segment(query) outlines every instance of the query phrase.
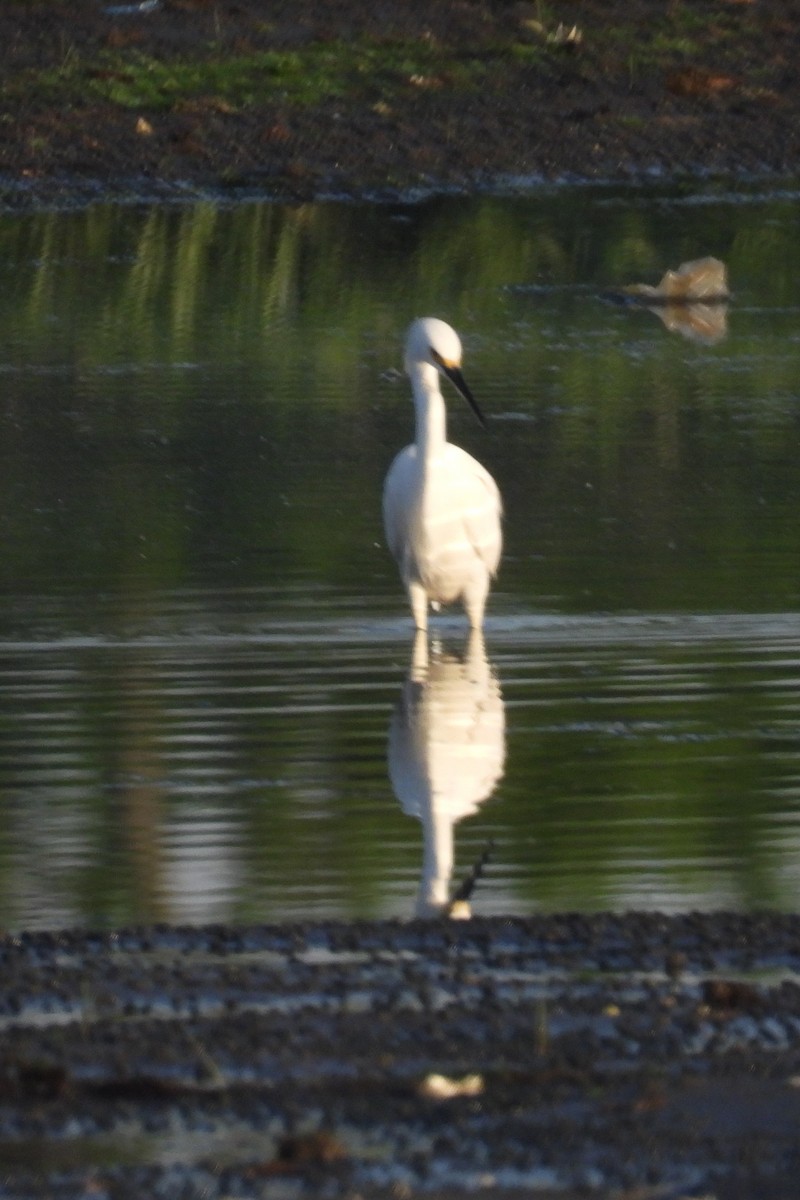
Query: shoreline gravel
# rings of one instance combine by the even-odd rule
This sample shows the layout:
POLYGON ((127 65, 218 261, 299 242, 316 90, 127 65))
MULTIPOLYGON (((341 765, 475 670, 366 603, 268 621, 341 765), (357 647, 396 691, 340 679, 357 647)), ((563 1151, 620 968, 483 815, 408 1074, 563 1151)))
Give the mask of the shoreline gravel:
POLYGON ((800 1165, 800 917, 782 914, 686 914, 631 913, 425 922, 326 922, 281 926, 20 934, 0 943, 5 988, 0 1003, 0 1192, 4 1197, 51 1196, 359 1196, 532 1195, 635 1197, 791 1197, 800 1165))

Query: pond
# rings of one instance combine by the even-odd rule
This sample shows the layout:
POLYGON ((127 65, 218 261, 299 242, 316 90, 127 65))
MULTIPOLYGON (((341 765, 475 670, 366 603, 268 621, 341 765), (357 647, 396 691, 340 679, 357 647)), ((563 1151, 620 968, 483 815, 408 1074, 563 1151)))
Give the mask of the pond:
POLYGON ((794 908, 800 875, 800 243, 796 193, 741 188, 548 189, 523 197, 436 198, 415 204, 96 206, 77 212, 0 216, 0 924, 6 928, 411 915, 437 907, 485 856, 471 907, 482 914, 561 909, 794 908), (442 315, 462 333, 465 374, 487 417, 486 433, 451 389, 449 435, 489 467, 503 492, 505 548, 482 639, 469 639, 461 612, 444 612, 420 645, 380 524, 381 482, 394 453, 413 437, 401 342, 411 317, 442 315), (734 297, 705 324, 611 303, 606 293, 706 254, 725 261, 734 297))

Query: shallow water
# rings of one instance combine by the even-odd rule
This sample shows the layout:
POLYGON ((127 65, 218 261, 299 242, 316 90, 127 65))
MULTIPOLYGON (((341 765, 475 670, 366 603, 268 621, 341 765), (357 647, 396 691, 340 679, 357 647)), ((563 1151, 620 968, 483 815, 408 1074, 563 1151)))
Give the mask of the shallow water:
POLYGON ((0 807, 0 924, 10 927, 410 914, 452 891, 493 840, 472 908, 485 914, 559 908, 795 907, 800 863, 800 525, 800 354, 796 193, 604 190, 545 191, 533 198, 434 201, 416 206, 96 207, 79 213, 0 218, 0 807), (411 410, 399 354, 407 319, 424 311, 446 316, 464 335, 465 372, 490 421, 485 435, 453 395, 450 434, 490 467, 504 495, 506 549, 482 644, 469 641, 459 613, 440 617, 426 664, 380 531, 380 484, 392 456, 411 436, 411 410), (735 297, 711 324, 671 332, 660 314, 614 306, 603 294, 707 253, 726 261, 735 297))

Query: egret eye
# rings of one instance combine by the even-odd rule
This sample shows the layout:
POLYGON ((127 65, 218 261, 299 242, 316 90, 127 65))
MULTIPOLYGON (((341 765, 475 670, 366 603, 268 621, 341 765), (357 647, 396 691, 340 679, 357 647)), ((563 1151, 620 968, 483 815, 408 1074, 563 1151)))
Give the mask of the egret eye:
POLYGON ((431 346, 429 352, 434 363, 446 373, 459 369, 459 362, 452 359, 446 358, 438 352, 435 348, 431 346))

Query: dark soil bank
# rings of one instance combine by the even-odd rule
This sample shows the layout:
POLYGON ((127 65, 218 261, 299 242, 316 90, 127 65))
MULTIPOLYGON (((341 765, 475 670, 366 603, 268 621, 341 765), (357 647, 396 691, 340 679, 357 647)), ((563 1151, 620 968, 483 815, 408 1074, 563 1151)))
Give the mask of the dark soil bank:
POLYGON ((6 939, 0 946, 3 973, 0 1090, 0 1193, 4 1197, 453 1196, 474 1190, 489 1195, 758 1198, 795 1198, 800 1170, 800 917, 719 915, 672 917, 638 914, 460 922, 323 924, 286 927, 134 930, 112 935, 33 935, 6 939))
POLYGON ((113 194, 160 195, 183 187, 245 189, 300 199, 326 194, 392 194, 402 189, 476 186, 542 178, 637 178, 648 174, 796 172, 800 153, 799 0, 562 0, 376 0, 270 0, 150 0, 143 5, 85 0, 8 0, 0 6, 0 188, 8 203, 113 194))

